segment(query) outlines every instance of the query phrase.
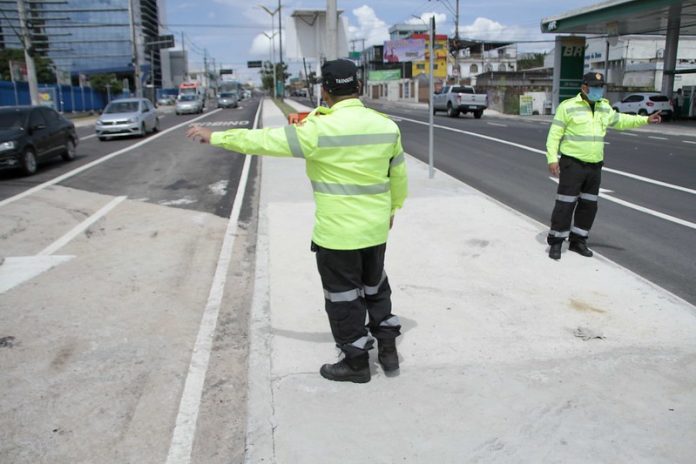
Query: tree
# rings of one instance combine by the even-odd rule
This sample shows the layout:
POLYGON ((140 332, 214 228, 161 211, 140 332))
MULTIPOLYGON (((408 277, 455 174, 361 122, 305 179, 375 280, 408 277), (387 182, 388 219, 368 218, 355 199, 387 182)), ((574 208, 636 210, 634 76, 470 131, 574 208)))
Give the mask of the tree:
POLYGON ((542 67, 544 64, 544 59, 547 53, 531 53, 533 54, 528 54, 523 58, 519 59, 517 62, 517 69, 518 71, 534 68, 542 67))
MULTIPOLYGON (((262 85, 263 89, 270 91, 272 91, 273 85, 273 70, 274 66, 269 60, 263 63, 263 68, 259 71, 261 75, 262 85)), ((280 63, 275 63, 276 78, 278 82, 283 82, 288 79, 290 75, 287 71, 288 65, 283 62, 282 69, 280 63)))
MULTIPOLYGON (((25 60, 24 51, 21 49, 0 49, 0 80, 10 81, 11 79, 9 65, 9 61, 24 64, 25 60)), ((39 55, 35 55, 34 58, 37 75, 37 81, 40 83, 56 83, 56 77, 52 68, 53 64, 50 59, 39 55)))
POLYGON ((115 74, 98 74, 90 76, 90 81, 91 87, 100 92, 107 92, 107 85, 111 86, 110 87, 110 91, 112 95, 121 93, 123 89, 121 81, 117 78, 115 74))

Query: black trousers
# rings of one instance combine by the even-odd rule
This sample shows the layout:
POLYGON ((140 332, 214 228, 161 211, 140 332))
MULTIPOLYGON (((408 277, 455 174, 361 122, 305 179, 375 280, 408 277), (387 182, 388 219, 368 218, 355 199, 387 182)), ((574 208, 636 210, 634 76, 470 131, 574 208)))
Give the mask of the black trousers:
POLYGON ((597 203, 601 178, 602 162, 596 163, 586 163, 569 156, 561 156, 559 163, 560 167, 560 175, 555 204, 551 218, 551 225, 547 240, 549 244, 563 242, 567 237, 571 241, 586 241, 595 218, 598 208, 597 203))
POLYGON ((367 350, 371 349, 374 341, 370 334, 378 339, 393 339, 400 335, 400 323, 398 317, 392 314, 391 291, 384 267, 386 244, 355 250, 335 250, 324 248, 312 243, 312 249, 316 254, 317 265, 324 291, 326 310, 334 339, 337 345, 349 359, 367 355, 367 350), (366 315, 369 315, 369 324, 365 325, 366 315))

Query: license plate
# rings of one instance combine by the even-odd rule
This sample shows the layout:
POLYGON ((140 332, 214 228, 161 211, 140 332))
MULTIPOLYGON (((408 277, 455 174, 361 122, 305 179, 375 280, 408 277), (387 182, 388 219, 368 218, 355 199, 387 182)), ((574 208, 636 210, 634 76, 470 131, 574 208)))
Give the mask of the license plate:
POLYGON ((477 106, 471 106, 471 105, 467 108, 471 109, 475 109, 473 110, 477 109, 477 106))

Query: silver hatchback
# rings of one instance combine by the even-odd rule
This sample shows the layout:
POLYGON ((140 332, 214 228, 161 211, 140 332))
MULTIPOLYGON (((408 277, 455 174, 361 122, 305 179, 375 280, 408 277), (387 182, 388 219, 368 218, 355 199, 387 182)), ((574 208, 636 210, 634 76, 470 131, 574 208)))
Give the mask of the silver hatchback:
POLYGON ((133 135, 138 135, 143 137, 149 132, 157 132, 159 129, 159 118, 155 109, 151 102, 144 98, 128 98, 113 101, 107 105, 102 114, 98 119, 95 126, 96 133, 99 139, 103 141, 111 137, 117 137, 133 135))
POLYGON ((178 97, 175 108, 175 112, 178 116, 180 114, 195 113, 203 113, 203 99, 197 95, 193 94, 183 94, 178 97))

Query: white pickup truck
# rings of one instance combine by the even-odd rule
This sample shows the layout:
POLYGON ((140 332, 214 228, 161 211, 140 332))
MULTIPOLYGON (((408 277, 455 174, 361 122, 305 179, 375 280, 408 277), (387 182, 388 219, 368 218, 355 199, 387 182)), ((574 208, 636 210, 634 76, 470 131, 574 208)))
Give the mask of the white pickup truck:
POLYGON ((484 94, 476 94, 474 87, 470 86, 456 85, 442 87, 441 91, 435 92, 433 99, 433 115, 438 111, 446 111, 449 117, 458 117, 460 113, 466 113, 471 112, 477 120, 482 117, 483 112, 488 106, 488 97, 484 94))

